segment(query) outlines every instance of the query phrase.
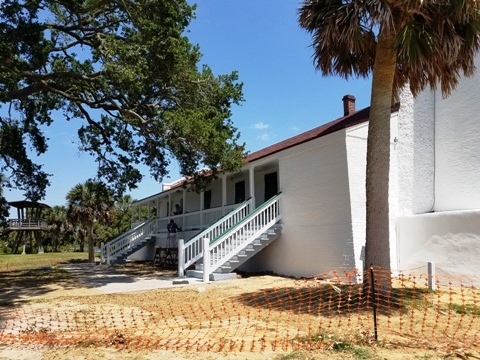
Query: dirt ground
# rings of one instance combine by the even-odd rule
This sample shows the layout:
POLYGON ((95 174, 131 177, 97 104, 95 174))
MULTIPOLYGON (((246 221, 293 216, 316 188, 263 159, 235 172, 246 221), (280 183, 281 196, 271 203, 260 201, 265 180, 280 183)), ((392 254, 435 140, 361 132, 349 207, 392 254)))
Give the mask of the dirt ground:
MULTIPOLYGON (((29 271, 20 272, 0 273, 0 287, 3 293, 0 302, 0 307, 30 309, 48 308, 67 313, 72 310, 85 306, 112 311, 124 309, 139 309, 144 312, 153 309, 165 309, 181 303, 184 309, 199 303, 206 304, 216 304, 229 299, 273 288, 293 288, 299 280, 269 275, 262 275, 206 284, 199 284, 155 290, 112 294, 104 294, 97 289, 90 287, 78 276, 74 276, 63 271, 52 271, 41 273, 29 271)), ((158 350, 106 347, 93 345, 71 346, 55 346, 2 343, 0 337, 0 359, 54 359, 58 360, 129 359, 168 359, 172 360, 185 359, 250 359, 254 360, 267 359, 279 360, 284 359, 455 359, 480 359, 480 354, 472 350, 460 348, 449 348, 431 349, 400 347, 372 344, 310 350, 271 350, 267 349, 251 351, 212 351, 158 350)), ((168 277, 174 275, 172 271, 152 269, 150 265, 136 265, 114 270, 134 276, 149 276, 168 277)))

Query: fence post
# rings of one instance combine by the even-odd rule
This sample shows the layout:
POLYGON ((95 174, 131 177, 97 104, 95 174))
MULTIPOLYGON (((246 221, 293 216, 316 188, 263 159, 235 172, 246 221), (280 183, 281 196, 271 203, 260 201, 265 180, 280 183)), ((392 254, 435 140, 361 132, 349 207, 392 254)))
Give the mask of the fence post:
POLYGON ((377 322, 376 300, 375 285, 374 272, 373 265, 371 265, 370 268, 371 287, 372 297, 373 312, 374 322, 374 331, 375 341, 378 341, 377 322))
POLYGON ((434 291, 436 290, 435 275, 436 275, 435 264, 434 262, 428 262, 427 266, 428 270, 428 288, 430 291, 434 291))
POLYGON ((180 277, 184 277, 185 258, 184 253, 184 239, 179 239, 178 242, 178 276, 180 277))
POLYGON ((101 242, 100 247, 100 264, 103 264, 104 260, 104 252, 105 246, 104 242, 101 242))
POLYGON ((209 242, 210 242, 208 237, 204 237, 203 240, 203 282, 208 283, 209 281, 210 261, 209 242))
POLYGON ((110 242, 107 242, 106 246, 107 258, 107 264, 110 265, 110 242))

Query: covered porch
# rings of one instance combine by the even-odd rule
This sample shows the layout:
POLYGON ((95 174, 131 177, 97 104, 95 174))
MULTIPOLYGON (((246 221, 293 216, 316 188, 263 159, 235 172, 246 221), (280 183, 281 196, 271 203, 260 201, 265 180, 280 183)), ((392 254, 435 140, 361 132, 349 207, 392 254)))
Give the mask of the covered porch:
POLYGON ((134 202, 132 206, 132 228, 148 219, 157 219, 157 231, 166 237, 168 224, 172 218, 182 230, 179 236, 187 239, 194 234, 207 227, 234 209, 246 200, 251 199, 255 208, 279 192, 279 169, 277 159, 254 164, 250 163, 237 173, 222 175, 211 183, 200 193, 192 191, 186 179, 181 179, 172 183, 163 183, 162 192, 134 202), (181 209, 181 213, 175 213, 177 203, 181 209))

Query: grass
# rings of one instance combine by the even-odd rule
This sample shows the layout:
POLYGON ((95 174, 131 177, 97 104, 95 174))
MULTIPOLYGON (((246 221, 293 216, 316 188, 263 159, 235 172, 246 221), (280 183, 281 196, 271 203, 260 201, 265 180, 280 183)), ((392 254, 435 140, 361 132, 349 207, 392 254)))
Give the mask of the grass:
POLYGON ((463 314, 480 316, 480 309, 478 306, 471 304, 464 304, 462 305, 453 303, 449 305, 450 309, 451 309, 458 314, 463 314))
POLYGON ((31 254, 4 254, 0 255, 0 272, 5 271, 20 270, 44 267, 48 267, 55 266, 61 263, 81 262, 88 261, 88 252, 57 252, 55 253, 31 254))

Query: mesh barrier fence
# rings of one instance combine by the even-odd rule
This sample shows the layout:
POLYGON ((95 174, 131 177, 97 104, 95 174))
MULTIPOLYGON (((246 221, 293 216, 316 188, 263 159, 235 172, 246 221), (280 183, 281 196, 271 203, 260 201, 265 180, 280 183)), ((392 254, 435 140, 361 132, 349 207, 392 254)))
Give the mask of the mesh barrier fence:
POLYGON ((428 290, 428 275, 400 274, 392 278, 388 271, 365 272, 363 284, 355 272, 325 280, 319 278, 296 281, 292 287, 270 288, 235 296, 216 302, 192 304, 175 304, 146 310, 139 307, 116 307, 88 305, 78 306, 68 309, 21 307, 0 307, 0 344, 38 344, 52 346, 67 346, 72 345, 118 347, 136 349, 176 349, 196 351, 234 351, 291 350, 325 348, 344 343, 357 344, 369 344, 375 342, 376 335, 380 344, 440 349, 457 348, 480 348, 480 292, 476 285, 480 279, 476 277, 435 277, 436 291, 428 290))

